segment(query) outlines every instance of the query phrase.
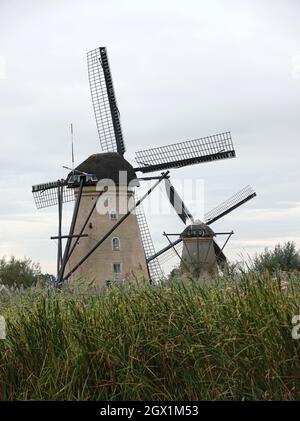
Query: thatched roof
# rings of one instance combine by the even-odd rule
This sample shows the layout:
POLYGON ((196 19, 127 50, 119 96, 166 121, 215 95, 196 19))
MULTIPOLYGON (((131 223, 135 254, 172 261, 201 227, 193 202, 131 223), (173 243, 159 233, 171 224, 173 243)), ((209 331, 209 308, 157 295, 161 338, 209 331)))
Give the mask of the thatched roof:
POLYGON ((107 179, 113 180, 116 185, 119 185, 119 172, 124 170, 127 174, 127 183, 137 178, 132 165, 116 152, 109 152, 105 153, 94 154, 89 157, 78 166, 77 165, 76 170, 96 175, 98 180, 107 179))

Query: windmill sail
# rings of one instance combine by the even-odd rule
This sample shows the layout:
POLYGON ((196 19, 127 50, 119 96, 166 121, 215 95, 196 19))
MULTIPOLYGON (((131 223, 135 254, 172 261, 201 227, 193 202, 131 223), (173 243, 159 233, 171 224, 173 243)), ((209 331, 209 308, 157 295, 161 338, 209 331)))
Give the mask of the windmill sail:
POLYGON ((122 156, 125 152, 125 146, 122 133, 119 113, 115 96, 111 74, 106 49, 105 47, 100 47, 87 53, 87 58, 89 81, 93 105, 98 132, 102 149, 105 152, 117 152, 122 156))
POLYGON ((179 217, 182 221, 185 225, 186 224, 188 219, 192 220, 193 222, 193 217, 189 210, 187 208, 172 184, 171 183, 169 179, 165 179, 165 184, 167 195, 171 204, 174 208, 179 217))
MULTIPOLYGON (((143 246, 144 248, 146 260, 151 256, 155 254, 155 249, 147 222, 143 207, 141 204, 136 208, 136 215, 142 239, 143 246)), ((157 258, 153 258, 150 262, 147 263, 150 274, 150 277, 153 282, 160 282, 163 278, 163 272, 157 258)))
POLYGON ((254 191, 251 186, 246 186, 241 190, 225 201, 210 211, 205 215, 205 223, 209 225, 216 221, 248 201, 255 197, 256 193, 254 191))
POLYGON ((62 202, 64 203, 74 201, 74 193, 73 189, 67 187, 67 183, 66 180, 57 180, 59 181, 50 182, 36 185, 32 186, 32 191, 35 202, 37 209, 45 208, 48 207, 58 205, 58 188, 63 186, 62 193, 62 202))
POLYGON ((181 242, 182 242, 182 238, 180 238, 172 242, 159 251, 153 254, 148 257, 147 258, 147 263, 150 263, 152 260, 157 258, 167 252, 171 249, 173 248, 173 250, 175 246, 181 242))
POLYGON ((145 173, 173 168, 177 168, 199 163, 203 163, 218 160, 231 158, 235 158, 235 152, 232 141, 230 132, 226 132, 220 134, 192 140, 176 144, 169 145, 136 152, 136 161, 140 167, 134 169, 145 173))
POLYGON ((162 265, 174 259, 178 260, 178 255, 182 256, 183 245, 182 240, 181 242, 176 244, 169 249, 169 250, 162 254, 158 257, 159 263, 162 265))
POLYGON ((226 263, 227 261, 226 257, 221 249, 218 244, 217 244, 215 240, 213 243, 215 254, 216 254, 217 262, 218 263, 223 264, 221 263, 226 263))

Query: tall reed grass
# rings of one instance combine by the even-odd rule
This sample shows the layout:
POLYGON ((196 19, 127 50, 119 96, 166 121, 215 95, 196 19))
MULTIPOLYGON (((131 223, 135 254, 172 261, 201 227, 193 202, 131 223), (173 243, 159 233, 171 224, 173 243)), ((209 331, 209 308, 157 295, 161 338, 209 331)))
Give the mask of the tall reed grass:
POLYGON ((283 290, 280 284, 267 275, 241 274, 238 280, 224 280, 219 285, 202 287, 192 282, 184 286, 179 282, 158 286, 140 286, 131 284, 120 287, 108 287, 100 295, 91 289, 87 291, 41 291, 34 289, 0 300, 0 312, 7 320, 7 339, 0 341, 0 399, 5 400, 256 400, 296 400, 300 398, 300 342, 291 338, 292 317, 299 313, 300 285, 300 275, 292 276, 287 287, 283 290))

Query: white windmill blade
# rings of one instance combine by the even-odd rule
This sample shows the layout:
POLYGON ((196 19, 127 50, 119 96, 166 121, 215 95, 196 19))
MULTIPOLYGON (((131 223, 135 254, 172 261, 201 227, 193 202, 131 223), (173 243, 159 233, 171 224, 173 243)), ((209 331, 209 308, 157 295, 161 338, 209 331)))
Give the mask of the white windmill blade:
POLYGON ((221 218, 240 206, 253 198, 257 195, 251 186, 248 185, 238 192, 207 213, 205 215, 205 223, 209 225, 221 218))
POLYGON ((193 223, 194 219, 192 215, 179 195, 172 184, 169 179, 165 178, 165 186, 167 195, 170 202, 177 214, 184 224, 186 224, 189 219, 193 223))
POLYGON ((213 243, 214 249, 216 256, 218 265, 219 264, 226 263, 227 261, 227 259, 223 251, 216 242, 214 239, 213 243))
POLYGON ((158 147, 136 152, 136 161, 140 167, 134 169, 144 173, 174 168, 178 168, 190 165, 231 158, 235 158, 235 152, 232 141, 230 132, 220 133, 221 134, 214 135, 174 144, 158 147))
MULTIPOLYGON (((155 249, 149 228, 143 206, 141 203, 135 210, 141 236, 145 254, 146 260, 151 256, 155 254, 155 249)), ((161 281, 164 276, 162 269, 157 258, 156 258, 147 263, 150 274, 151 281, 157 282, 161 281)), ((136 201, 138 198, 136 195, 136 201)))
POLYGON ((178 259, 178 254, 181 255, 182 255, 183 243, 181 242, 172 247, 164 253, 159 256, 158 259, 160 264, 162 265, 168 262, 173 259, 179 260, 178 259))
POLYGON ((73 189, 67 187, 67 180, 56 180, 58 181, 49 182, 32 186, 32 191, 35 202, 37 209, 39 209, 53 206, 58 205, 58 188, 62 186, 62 202, 64 203, 74 201, 74 193, 73 189))
POLYGON ((91 95, 100 142, 103 152, 118 152, 122 157, 125 152, 125 147, 122 132, 119 112, 113 86, 112 78, 110 70, 106 47, 100 47, 87 53, 88 72, 91 95))

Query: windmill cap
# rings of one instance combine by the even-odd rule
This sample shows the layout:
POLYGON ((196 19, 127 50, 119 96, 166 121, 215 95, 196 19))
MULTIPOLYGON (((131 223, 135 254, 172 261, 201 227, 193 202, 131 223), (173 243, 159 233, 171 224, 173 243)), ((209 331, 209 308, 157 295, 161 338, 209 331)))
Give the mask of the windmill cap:
MULTIPOLYGON (((120 155, 116 152, 110 152, 104 153, 94 154, 88 157, 88 158, 75 168, 76 171, 85 173, 95 175, 98 181, 108 179, 112 180, 116 185, 127 185, 134 180, 136 180, 136 183, 131 183, 131 185, 139 185, 136 174, 131 164, 120 155), (119 172, 123 172, 122 176, 119 172)), ((68 177, 69 178, 72 173, 70 173, 68 177)))
POLYGON ((190 225, 184 229, 180 236, 182 238, 194 237, 213 238, 215 235, 214 231, 206 224, 205 223, 196 221, 196 222, 190 225))

